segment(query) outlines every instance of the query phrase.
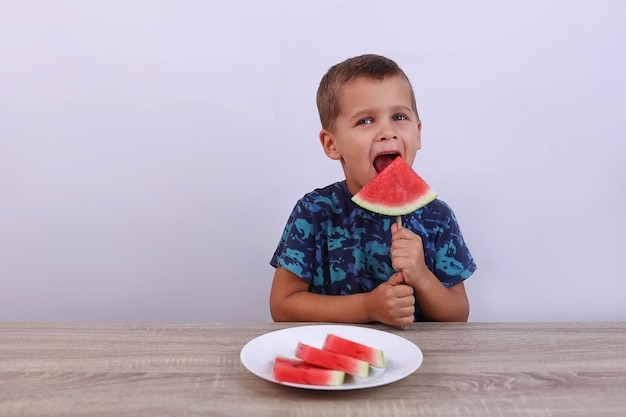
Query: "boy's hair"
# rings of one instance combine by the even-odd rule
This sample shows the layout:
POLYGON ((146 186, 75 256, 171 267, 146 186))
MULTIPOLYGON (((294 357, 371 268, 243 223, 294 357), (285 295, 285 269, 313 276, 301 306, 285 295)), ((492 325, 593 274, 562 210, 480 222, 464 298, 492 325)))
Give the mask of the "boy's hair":
POLYGON ((410 89, 412 104, 413 109, 419 119, 414 91, 408 78, 402 69, 392 60, 382 56, 373 54, 367 54, 359 56, 353 57, 331 67, 323 77, 318 88, 316 100, 321 123, 323 129, 332 129, 336 118, 340 110, 340 94, 345 84, 360 77, 364 77, 380 81, 390 77, 397 76, 401 77, 407 81, 410 89))

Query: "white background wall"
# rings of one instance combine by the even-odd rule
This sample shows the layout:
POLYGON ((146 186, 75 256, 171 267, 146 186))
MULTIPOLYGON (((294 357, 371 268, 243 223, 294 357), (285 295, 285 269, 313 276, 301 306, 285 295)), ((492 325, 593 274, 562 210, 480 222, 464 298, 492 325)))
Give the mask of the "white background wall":
POLYGON ((473 321, 577 320, 626 320, 626 142, 626 1, 432 1, 238 0, 225 2, 176 0, 50 1, 0 0, 0 320, 270 321, 267 301, 273 270, 268 263, 293 204, 304 193, 342 178, 339 164, 326 158, 319 145, 315 93, 320 78, 330 66, 350 56, 372 52, 390 56, 404 68, 414 85, 423 122, 423 148, 414 166, 455 210, 480 270, 467 282, 473 321))

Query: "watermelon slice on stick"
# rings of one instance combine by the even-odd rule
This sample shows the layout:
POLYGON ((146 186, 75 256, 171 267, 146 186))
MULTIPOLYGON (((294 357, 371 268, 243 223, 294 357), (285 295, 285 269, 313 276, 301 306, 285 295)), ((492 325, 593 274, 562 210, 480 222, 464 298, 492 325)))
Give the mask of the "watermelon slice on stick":
POLYGON ((437 197, 437 193, 400 157, 396 157, 389 165, 380 172, 356 194, 351 199, 361 207, 378 214, 397 216, 398 225, 402 228, 401 216, 413 212, 431 202, 437 197))

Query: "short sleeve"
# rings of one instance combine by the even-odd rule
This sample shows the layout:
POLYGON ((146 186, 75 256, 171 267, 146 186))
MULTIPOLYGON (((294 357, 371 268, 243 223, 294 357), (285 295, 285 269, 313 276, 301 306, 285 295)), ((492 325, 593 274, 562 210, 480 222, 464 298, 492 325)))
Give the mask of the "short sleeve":
POLYGON ((442 217, 443 221, 441 224, 440 232, 436 234, 435 241, 435 250, 433 256, 433 272, 446 287, 450 287, 469 278, 477 268, 476 264, 462 235, 456 216, 450 207, 446 204, 442 202, 442 210, 447 213, 442 217))
POLYGON ((270 265, 286 269, 310 283, 312 279, 312 265, 315 259, 315 250, 316 246, 315 237, 315 227, 310 217, 310 211, 306 209, 306 201, 300 200, 295 206, 290 215, 283 232, 282 236, 270 261, 270 265))

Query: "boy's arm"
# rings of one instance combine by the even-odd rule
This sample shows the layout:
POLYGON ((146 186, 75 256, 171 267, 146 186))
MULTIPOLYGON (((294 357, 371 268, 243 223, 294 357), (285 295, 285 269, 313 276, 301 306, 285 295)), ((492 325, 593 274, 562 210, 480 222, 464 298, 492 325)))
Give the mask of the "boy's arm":
POLYGON ((293 273, 281 267, 276 267, 270 295, 270 311, 274 321, 300 321, 323 322, 362 323, 377 321, 390 325, 403 327, 409 325, 414 319, 414 303, 413 290, 410 286, 391 282, 383 283, 369 293, 365 293, 346 295, 322 295, 309 292, 309 284, 293 273))
POLYGON ((429 278, 421 281, 420 285, 414 287, 416 297, 423 312, 429 319, 437 321, 456 322, 467 322, 469 314, 469 303, 463 282, 456 284, 451 287, 445 287, 431 272, 429 278))

